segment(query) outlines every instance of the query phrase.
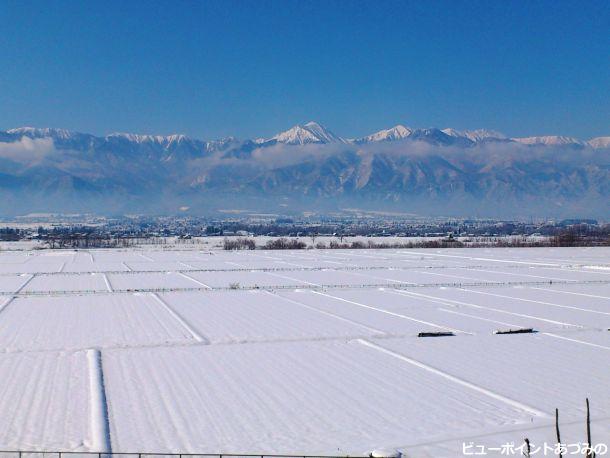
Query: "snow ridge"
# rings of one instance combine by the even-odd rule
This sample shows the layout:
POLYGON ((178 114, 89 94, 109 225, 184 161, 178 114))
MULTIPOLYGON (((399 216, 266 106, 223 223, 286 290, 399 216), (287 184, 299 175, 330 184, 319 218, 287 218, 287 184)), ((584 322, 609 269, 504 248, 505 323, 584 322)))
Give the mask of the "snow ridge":
POLYGON ((90 404, 91 446, 91 451, 105 453, 111 452, 111 443, 108 412, 108 408, 103 375, 101 350, 97 349, 88 349, 87 354, 90 395, 90 404))

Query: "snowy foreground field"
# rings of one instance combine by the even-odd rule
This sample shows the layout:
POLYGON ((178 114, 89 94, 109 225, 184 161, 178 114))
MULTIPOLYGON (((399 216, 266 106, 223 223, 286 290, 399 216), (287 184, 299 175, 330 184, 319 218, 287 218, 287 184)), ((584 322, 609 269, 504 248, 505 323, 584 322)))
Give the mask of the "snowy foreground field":
POLYGON ((519 447, 527 436, 533 444, 555 444, 554 412, 559 407, 562 442, 585 442, 585 397, 590 398, 593 443, 610 442, 610 248, 522 249, 225 251, 179 250, 2 251, 0 260, 0 450, 366 455, 375 448, 398 449, 410 457, 463 457, 463 443, 486 447, 486 455, 500 455, 499 448, 510 441, 519 447), (532 327, 536 333, 500 335, 495 331, 532 327), (453 332, 447 337, 417 337, 420 332, 453 332))

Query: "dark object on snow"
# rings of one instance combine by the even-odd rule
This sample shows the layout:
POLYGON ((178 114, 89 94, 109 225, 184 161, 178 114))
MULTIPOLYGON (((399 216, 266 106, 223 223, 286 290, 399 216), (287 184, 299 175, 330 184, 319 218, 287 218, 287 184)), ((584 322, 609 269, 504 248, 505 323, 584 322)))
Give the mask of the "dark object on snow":
POLYGON ((524 456, 529 458, 530 456, 531 458, 531 446, 530 442, 528 438, 525 438, 524 441, 526 446, 526 450, 523 453, 524 456))
POLYGON ((401 452, 397 450, 385 449, 376 449, 378 450, 373 450, 369 455, 370 458, 399 458, 403 457, 401 452))
POLYGON ((533 333, 538 332, 532 328, 520 328, 522 329, 499 330, 494 333, 500 335, 507 334, 516 334, 529 333, 533 333))
POLYGON ((452 332, 420 332, 417 337, 437 337, 452 336, 456 335, 452 332))
POLYGON ((590 399, 586 398, 586 420, 587 440, 588 448, 586 458, 595 458, 595 453, 590 449, 593 447, 592 442, 591 436, 590 413, 589 404, 589 400, 590 399))
MULTIPOLYGON (((555 425, 557 441, 557 444, 562 444, 561 442, 559 424, 559 415, 557 407, 555 410, 555 425)), ((562 454, 560 450, 559 457, 560 458, 562 458, 562 454)))

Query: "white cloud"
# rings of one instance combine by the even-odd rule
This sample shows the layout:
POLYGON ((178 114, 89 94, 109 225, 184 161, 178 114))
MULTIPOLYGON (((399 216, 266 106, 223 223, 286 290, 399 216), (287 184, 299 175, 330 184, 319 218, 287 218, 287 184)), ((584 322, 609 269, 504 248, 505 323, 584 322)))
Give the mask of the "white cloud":
POLYGON ((43 138, 33 139, 24 136, 19 140, 12 142, 0 142, 0 158, 7 159, 15 162, 32 164, 40 161, 55 150, 53 140, 50 138, 43 138))

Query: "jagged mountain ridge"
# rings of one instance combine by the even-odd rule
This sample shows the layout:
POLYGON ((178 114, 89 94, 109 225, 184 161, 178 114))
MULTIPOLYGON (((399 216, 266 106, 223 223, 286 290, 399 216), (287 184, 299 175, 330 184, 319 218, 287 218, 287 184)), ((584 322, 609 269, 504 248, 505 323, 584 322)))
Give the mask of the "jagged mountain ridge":
POLYGON ((329 210, 349 205, 437 214, 500 216, 529 216, 542 211, 544 215, 607 216, 610 193, 609 137, 600 137, 588 143, 565 137, 536 137, 532 140, 509 139, 494 131, 457 131, 453 129, 413 129, 399 125, 356 140, 347 140, 312 122, 288 130, 268 139, 240 141, 232 137, 210 142, 179 135, 161 136, 125 134, 112 134, 101 137, 58 129, 21 128, 0 132, 0 191, 3 195, 0 213, 17 214, 40 210, 121 212, 128 211, 171 213, 180 207, 190 207, 193 211, 206 212, 234 206, 277 211, 306 209, 329 210))
MULTIPOLYGON (((475 143, 488 140, 511 141, 529 145, 568 145, 589 146, 593 148, 607 148, 610 144, 610 137, 596 137, 587 141, 568 136, 554 135, 509 138, 500 132, 484 129, 466 130, 462 131, 451 128, 411 128, 399 124, 391 128, 381 130, 366 136, 354 139, 340 137, 324 126, 314 121, 296 125, 267 139, 263 138, 244 141, 252 144, 268 146, 277 143, 292 145, 347 143, 359 144, 384 141, 395 141, 409 139, 427 141, 437 144, 456 144, 466 145, 470 142, 475 143)), ((77 140, 84 141, 117 139, 139 144, 159 145, 165 147, 188 144, 200 150, 217 149, 229 143, 239 142, 234 136, 212 141, 204 141, 192 138, 182 134, 162 135, 145 135, 129 133, 112 133, 103 137, 96 137, 90 134, 76 132, 64 129, 48 128, 20 127, 1 132, 4 137, 13 138, 24 136, 31 138, 52 138, 57 142, 63 143, 77 140)))

